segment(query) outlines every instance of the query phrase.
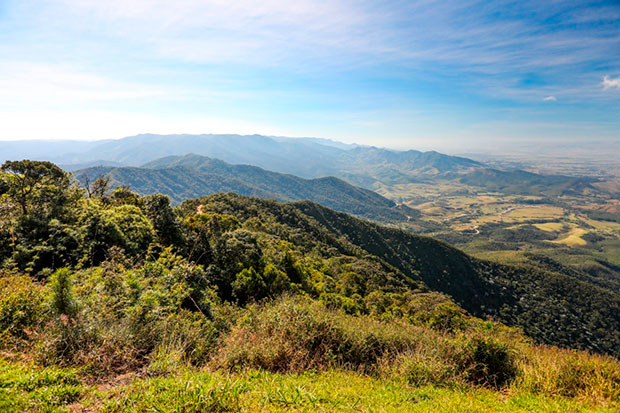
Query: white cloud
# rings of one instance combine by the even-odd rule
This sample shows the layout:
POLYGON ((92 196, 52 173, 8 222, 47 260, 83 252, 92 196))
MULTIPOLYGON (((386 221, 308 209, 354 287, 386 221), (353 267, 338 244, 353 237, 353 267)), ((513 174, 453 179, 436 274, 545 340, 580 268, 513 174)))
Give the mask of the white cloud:
POLYGON ((290 136, 292 131, 272 126, 267 123, 246 121, 242 119, 189 115, 161 115, 138 113, 86 110, 49 111, 0 111, 0 141, 7 140, 36 139, 72 139, 79 140, 112 139, 143 133, 160 133, 165 134, 186 133, 190 134, 213 133, 227 133, 250 134, 258 133, 268 135, 290 136))
POLYGON ((106 77, 81 71, 66 65, 26 62, 2 62, 2 68, 0 72, 0 89, 2 93, 0 97, 0 105, 4 104, 13 106, 17 104, 53 103, 58 104, 83 102, 119 100, 154 97, 165 94, 161 89, 146 85, 136 84, 114 80, 106 77))
POLYGON ((602 85, 604 90, 613 89, 611 88, 619 89, 620 91, 620 76, 619 76, 615 78, 611 78, 607 75, 606 74, 603 78, 602 85))
POLYGON ((557 101, 557 98, 554 96, 547 96, 543 98, 543 101, 550 102, 548 101, 553 101, 553 102, 557 101))

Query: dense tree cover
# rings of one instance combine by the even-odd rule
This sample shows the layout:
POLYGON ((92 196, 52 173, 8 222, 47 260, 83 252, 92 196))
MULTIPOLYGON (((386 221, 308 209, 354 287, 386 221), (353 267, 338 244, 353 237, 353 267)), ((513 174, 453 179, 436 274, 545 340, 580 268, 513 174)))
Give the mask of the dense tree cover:
POLYGON ((404 205, 397 206, 393 201, 370 190, 355 186, 335 177, 325 177, 314 179, 305 179, 292 175, 279 173, 248 165, 232 165, 219 160, 191 154, 181 157, 169 157, 154 161, 141 168, 131 167, 96 167, 75 171, 76 176, 88 187, 88 182, 100 176, 105 176, 111 186, 130 186, 135 191, 143 195, 162 193, 168 195, 174 203, 180 203, 184 200, 215 193, 228 192, 283 201, 303 200, 308 199, 337 210, 372 219, 390 222, 401 222, 420 213, 404 205))
MULTIPOLYGON (((156 327, 168 323, 199 323, 206 332, 218 319, 210 312, 215 302, 243 306, 250 302, 273 299, 283 294, 304 295, 322 302, 324 306, 353 315, 364 314, 383 319, 403 319, 447 330, 459 329, 471 322, 461 308, 476 316, 496 318, 510 325, 520 325, 527 334, 539 341, 618 355, 620 344, 620 300, 616 294, 550 271, 503 266, 476 260, 442 242, 364 221, 310 202, 281 203, 231 194, 219 194, 185 202, 175 210, 164 195, 139 196, 124 187, 109 191, 103 181, 86 191, 79 188, 70 176, 50 163, 25 161, 4 164, 1 179, 0 263, 6 271, 25 274, 49 284, 56 298, 52 313, 66 316, 57 323, 58 331, 68 331, 66 325, 106 317, 93 325, 114 325, 126 332, 125 336, 143 340, 140 329, 152 329, 145 345, 131 345, 149 352, 169 338, 156 327), (101 313, 73 312, 78 303, 90 302, 89 309, 101 306, 101 313), (73 305, 70 272, 76 280, 79 299, 73 305), (211 314, 203 321, 193 320, 195 314, 211 314), (188 317, 171 321, 179 310, 188 317)), ((74 339, 62 335, 55 348, 60 352, 74 339)), ((101 343, 102 335, 92 331, 91 347, 101 343)), ((195 345, 203 349, 209 343, 201 342, 195 345)))
MULTIPOLYGON (((1 175, 0 264, 0 411, 69 409, 134 410, 239 411, 240 396, 254 398, 238 375, 266 378, 258 385, 265 394, 282 393, 266 381, 320 376, 329 371, 379 381, 381 394, 399 384, 410 393, 399 406, 411 406, 411 393, 436 389, 460 395, 458 405, 472 405, 468 391, 482 391, 502 399, 524 395, 566 406, 617 407, 620 402, 620 363, 611 357, 535 345, 517 329, 469 315, 489 316, 522 327, 530 336, 542 341, 612 353, 617 349, 617 299, 598 289, 541 270, 500 266, 472 258, 442 242, 363 221, 310 202, 282 203, 223 193, 189 201, 174 209, 165 195, 139 196, 124 186, 111 190, 105 180, 95 180, 82 191, 69 175, 46 163, 11 163, 1 175), (207 383, 225 376, 230 384, 199 388, 189 382, 207 383)), ((302 405, 282 404, 269 395, 244 406, 249 411, 264 409, 267 398, 283 409, 302 405)), ((365 403, 368 410, 380 406, 380 402, 365 403)))

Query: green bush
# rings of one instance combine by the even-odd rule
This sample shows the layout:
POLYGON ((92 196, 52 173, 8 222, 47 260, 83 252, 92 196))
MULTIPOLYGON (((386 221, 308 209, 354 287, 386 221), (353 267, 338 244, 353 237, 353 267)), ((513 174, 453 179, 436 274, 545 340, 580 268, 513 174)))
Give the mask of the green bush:
POLYGON ((331 366, 368 370, 372 370, 377 362, 382 356, 401 352, 414 346, 421 339, 418 328, 397 323, 384 323, 365 316, 354 317, 327 308, 319 302, 300 297, 285 297, 266 305, 254 305, 249 308, 248 312, 226 338, 216 357, 217 364, 227 368, 232 368, 237 366, 262 368, 274 371, 301 371, 311 368, 325 368, 331 366))
POLYGON ((44 312, 44 290, 42 286, 32 281, 31 277, 23 276, 13 276, 9 275, 0 277, 0 339, 11 337, 25 338, 27 331, 40 322, 44 312))
POLYGON ((69 270, 64 268, 58 270, 50 277, 49 284, 51 294, 50 299, 50 307, 53 313, 59 316, 64 315, 73 318, 77 315, 77 304, 73 298, 71 274, 69 270))
POLYGON ((464 377, 467 381, 477 385, 489 386, 495 388, 502 388, 514 380, 518 372, 512 349, 506 344, 489 337, 473 337, 457 343, 459 350, 455 358, 459 367, 464 373, 464 377))

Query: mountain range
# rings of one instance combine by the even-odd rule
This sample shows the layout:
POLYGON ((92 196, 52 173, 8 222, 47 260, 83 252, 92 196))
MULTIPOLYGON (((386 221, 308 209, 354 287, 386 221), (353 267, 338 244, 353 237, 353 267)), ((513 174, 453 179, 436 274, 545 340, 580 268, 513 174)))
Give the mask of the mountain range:
POLYGON ((499 170, 467 158, 442 154, 434 151, 423 152, 414 150, 401 151, 375 147, 347 144, 327 139, 274 137, 259 135, 206 134, 202 135, 165 135, 143 134, 116 140, 88 141, 22 141, 0 142, 0 160, 30 159, 47 160, 60 164, 65 170, 72 171, 101 166, 114 167, 156 167, 158 163, 149 164, 162 158, 194 154, 220 160, 232 164, 252 165, 271 171, 294 175, 307 179, 334 176, 361 187, 373 190, 382 185, 395 185, 413 183, 436 183, 441 179, 460 184, 484 187, 509 193, 524 194, 568 194, 600 190, 591 185, 597 180, 555 175, 544 175, 518 170, 499 170))
POLYGON ((142 167, 95 167, 74 171, 75 176, 84 183, 87 179, 91 182, 102 175, 108 177, 110 187, 127 186, 142 195, 161 193, 168 195, 174 203, 180 203, 185 200, 220 192, 230 192, 283 201, 302 200, 312 200, 334 209, 370 219, 386 222, 407 220, 418 215, 417 211, 404 205, 400 205, 370 190, 354 186, 340 179, 333 177, 306 179, 291 175, 268 171, 255 166, 245 165, 234 165, 215 159, 193 154, 182 156, 169 156, 146 164, 142 167))

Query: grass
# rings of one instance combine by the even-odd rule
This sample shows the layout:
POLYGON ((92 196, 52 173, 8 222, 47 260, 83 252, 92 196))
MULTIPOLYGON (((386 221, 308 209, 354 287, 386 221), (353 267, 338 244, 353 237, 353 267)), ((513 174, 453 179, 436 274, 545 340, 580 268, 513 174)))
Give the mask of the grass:
POLYGON ((535 227, 544 231, 551 232, 558 232, 563 230, 565 224, 561 222, 548 222, 546 223, 540 223, 534 224, 535 227))
POLYGON ((535 206, 517 208, 514 210, 505 214, 505 218, 507 217, 513 220, 518 221, 544 219, 558 219, 562 217, 564 210, 559 207, 548 205, 539 205, 535 206))
POLYGON ((71 369, 47 368, 39 368, 32 365, 7 361, 0 358, 0 412, 46 411, 54 411, 75 402, 81 398, 85 388, 81 383, 75 370, 71 369))
POLYGON ((269 303, 252 305, 220 343, 209 363, 195 366, 180 358, 175 358, 169 368, 136 369, 129 374, 93 376, 86 365, 82 370, 52 367, 45 368, 0 358, 0 411, 95 411, 114 412, 137 411, 173 412, 286 411, 349 411, 424 412, 440 409, 447 412, 616 411, 620 408, 620 362, 612 357, 596 356, 583 352, 533 345, 514 330, 488 322, 472 320, 455 330, 431 328, 430 324, 408 325, 398 321, 380 321, 330 310, 317 302, 302 297, 284 297, 269 303))
POLYGON ((86 387, 78 384, 76 373, 66 370, 35 369, 20 364, 1 361, 2 377, 0 392, 0 410, 8 412, 29 411, 91 411, 114 412, 137 411, 173 412, 298 411, 329 411, 426 412, 440 409, 444 412, 526 412, 530 411, 551 412, 567 411, 576 412, 616 412, 616 406, 597 406, 581 401, 560 396, 549 396, 519 391, 496 392, 485 388, 428 385, 414 386, 401 379, 377 378, 351 371, 331 370, 321 372, 311 371, 299 374, 286 374, 255 370, 246 370, 230 373, 192 370, 188 369, 178 374, 156 377, 137 378, 127 384, 86 387))
POLYGON ((574 227, 567 234, 556 240, 550 242, 558 244, 563 244, 569 246, 583 246, 587 245, 587 241, 582 238, 581 237, 589 231, 578 227, 574 227))
POLYGON ((334 370, 319 372, 312 371, 299 374, 285 374, 254 370, 246 370, 228 374, 205 371, 189 371, 176 375, 164 377, 138 379, 129 384, 103 391, 90 393, 82 402, 81 406, 106 412, 143 411, 198 412, 248 411, 277 412, 297 411, 306 412, 337 411, 347 412, 362 411, 387 412, 424 412, 440 410, 444 412, 558 412, 562 411, 579 412, 614 412, 614 407, 602 407, 557 396, 550 397, 524 392, 512 392, 500 393, 482 388, 423 386, 413 386, 402 380, 376 378, 355 372, 334 370))

